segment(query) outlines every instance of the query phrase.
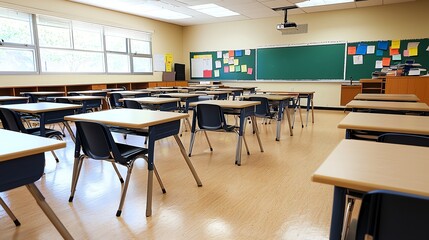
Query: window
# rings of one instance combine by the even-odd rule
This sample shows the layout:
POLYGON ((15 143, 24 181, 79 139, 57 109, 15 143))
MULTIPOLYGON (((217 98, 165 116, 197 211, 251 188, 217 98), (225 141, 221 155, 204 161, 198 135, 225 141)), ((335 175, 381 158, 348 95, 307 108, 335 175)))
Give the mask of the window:
POLYGON ((32 17, 30 14, 22 13, 12 10, 0 8, 0 40, 1 38, 0 47, 0 69, 0 73, 26 72, 31 73, 31 72, 36 73, 36 60, 32 24, 32 17))
POLYGON ((126 74, 152 74, 152 63, 151 34, 146 32, 110 27, 78 21, 41 15, 34 15, 7 9, 0 8, 0 62, 0 74, 21 73, 99 73, 126 74))

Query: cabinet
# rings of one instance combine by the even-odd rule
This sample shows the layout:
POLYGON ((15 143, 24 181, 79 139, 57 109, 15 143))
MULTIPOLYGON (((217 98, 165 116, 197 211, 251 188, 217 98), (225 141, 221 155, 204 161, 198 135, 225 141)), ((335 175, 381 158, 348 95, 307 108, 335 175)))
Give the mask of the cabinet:
POLYGON ((386 82, 385 78, 379 78, 377 79, 362 79, 360 80, 361 86, 361 93, 375 93, 384 94, 385 92, 385 82, 386 82))
POLYGON ((357 94, 361 93, 361 85, 342 85, 341 88, 341 100, 340 105, 343 106, 344 106, 349 102, 354 99, 354 98, 357 94))
POLYGON ((420 100, 422 102, 429 104, 429 77, 413 76, 407 76, 393 77, 386 77, 386 94, 415 94, 420 100))

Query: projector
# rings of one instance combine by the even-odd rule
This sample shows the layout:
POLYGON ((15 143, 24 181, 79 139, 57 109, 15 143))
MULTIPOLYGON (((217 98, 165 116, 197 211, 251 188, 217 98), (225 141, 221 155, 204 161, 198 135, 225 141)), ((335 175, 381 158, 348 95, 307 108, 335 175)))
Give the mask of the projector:
POLYGON ((293 22, 285 22, 287 23, 278 24, 277 26, 277 30, 280 30, 290 28, 296 28, 297 26, 297 24, 293 22))

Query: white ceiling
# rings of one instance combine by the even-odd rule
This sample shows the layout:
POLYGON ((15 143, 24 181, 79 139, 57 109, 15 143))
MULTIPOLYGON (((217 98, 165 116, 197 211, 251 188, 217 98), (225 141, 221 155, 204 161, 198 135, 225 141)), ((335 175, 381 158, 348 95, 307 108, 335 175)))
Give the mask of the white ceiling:
MULTIPOLYGON (((305 1, 303 0, 68 0, 70 1, 77 2, 117 11, 145 17, 184 26, 212 23, 234 21, 273 17, 284 16, 284 11, 273 11, 272 8, 292 6, 296 3, 305 1), (241 15, 219 18, 213 17, 188 8, 190 6, 204 4, 213 3, 238 13, 241 15), (157 17, 150 14, 150 10, 142 10, 148 6, 155 6, 170 10, 191 16, 191 18, 172 20, 168 20, 157 17)), ((305 8, 292 9, 288 11, 288 15, 325 11, 365 7, 390 4, 414 1, 416 0, 362 0, 357 2, 305 8)))

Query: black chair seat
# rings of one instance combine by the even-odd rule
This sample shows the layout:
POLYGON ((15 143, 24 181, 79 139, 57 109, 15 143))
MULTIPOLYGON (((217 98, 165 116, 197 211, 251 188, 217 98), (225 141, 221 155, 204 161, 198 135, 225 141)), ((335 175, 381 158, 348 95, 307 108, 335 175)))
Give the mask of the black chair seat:
MULTIPOLYGON (((45 129, 45 136, 49 138, 53 136, 59 135, 62 136, 62 133, 59 131, 52 129, 45 129)), ((40 136, 41 130, 40 132, 40 128, 27 128, 27 133, 30 134, 40 136)))
POLYGON ((122 157, 127 160, 127 162, 132 160, 132 159, 137 157, 138 155, 147 154, 148 154, 148 149, 124 144, 116 143, 118 147, 118 149, 122 157))

